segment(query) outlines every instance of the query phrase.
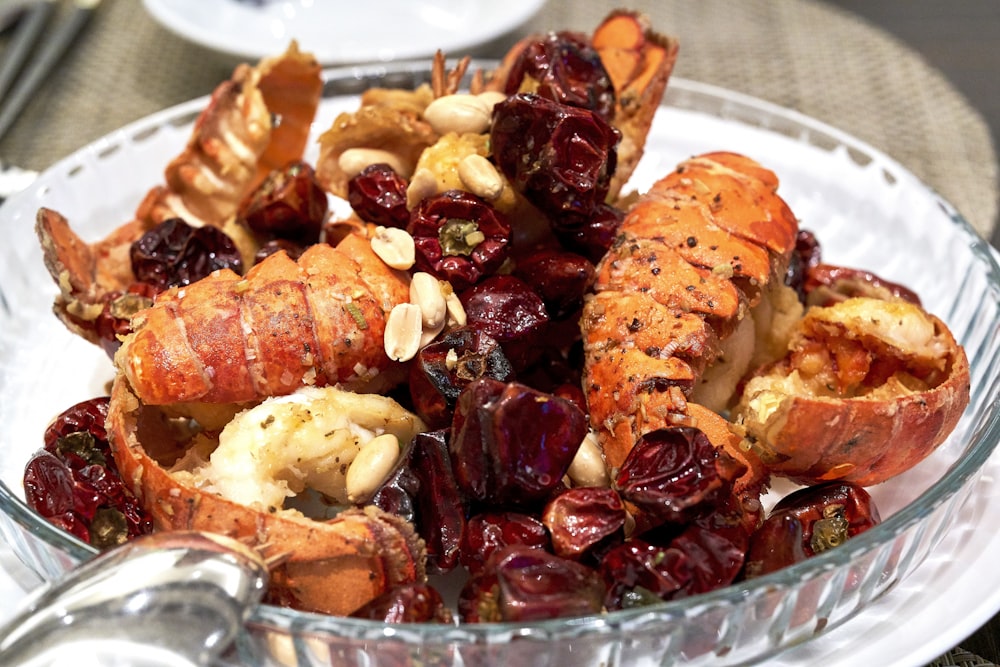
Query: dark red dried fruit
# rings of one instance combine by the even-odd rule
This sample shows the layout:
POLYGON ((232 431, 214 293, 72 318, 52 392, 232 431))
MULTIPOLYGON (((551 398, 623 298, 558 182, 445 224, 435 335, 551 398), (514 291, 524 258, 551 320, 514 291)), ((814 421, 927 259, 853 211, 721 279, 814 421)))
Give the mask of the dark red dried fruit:
POLYGON ((695 520, 670 542, 670 547, 685 554, 690 564, 691 579, 682 591, 684 595, 695 595, 718 589, 732 583, 743 570, 750 537, 737 499, 730 493, 713 511, 695 520))
POLYGON ((551 536, 553 549, 557 555, 567 558, 578 559, 595 546, 610 537, 621 534, 626 520, 626 510, 617 492, 609 488, 583 487, 566 490, 559 494, 546 505, 542 519, 551 536))
POLYGON ((406 192, 408 185, 407 181, 393 170, 388 164, 378 163, 369 166, 348 181, 348 201, 353 209, 362 220, 387 227, 406 228, 411 214, 407 208, 406 192))
POLYGON ((483 280, 480 284, 459 294, 467 317, 467 326, 483 331, 500 343, 516 370, 524 367, 536 358, 541 351, 539 345, 550 319, 540 296, 524 281, 509 275, 496 275, 483 280))
POLYGON ((449 452, 447 430, 419 433, 414 439, 410 466, 419 482, 419 491, 415 498, 418 531, 426 543, 428 573, 437 574, 449 572, 457 566, 465 525, 465 500, 456 481, 449 452))
POLYGON ((689 558, 681 551, 651 544, 641 539, 633 537, 608 551, 601 560, 600 571, 606 586, 605 606, 610 610, 641 606, 669 599, 687 586, 693 577, 689 558))
POLYGON ((297 260, 301 255, 305 251, 306 247, 294 241, 279 238, 267 241, 260 246, 254 256, 254 263, 256 264, 261 262, 269 256, 277 252, 282 251, 286 253, 291 260, 297 260))
POLYGON ((228 268, 242 274, 243 262, 236 245, 224 232, 212 226, 192 227, 179 218, 172 218, 161 223, 146 233, 130 246, 131 266, 137 280, 148 284, 161 291, 173 286, 186 285, 201 279, 218 269, 228 268))
POLYGON ((760 576, 798 562, 843 543, 852 537, 880 523, 879 513, 870 496, 864 488, 854 484, 841 482, 830 482, 797 490, 779 501, 761 526, 750 538, 745 575, 749 577, 760 576))
POLYGON ((502 506, 515 506, 529 504, 545 498, 562 484, 562 480, 587 430, 586 416, 570 402, 515 382, 505 383, 489 378, 482 378, 469 384, 458 399, 451 431, 450 453, 457 484, 469 498, 502 506))
POLYGON ((265 239, 274 237, 292 240, 304 245, 317 243, 329 208, 329 203, 325 192, 316 179, 312 166, 302 161, 295 161, 281 169, 273 170, 257 188, 240 203, 236 218, 265 239))
POLYGON ((472 516, 467 522, 460 553, 460 562, 474 575, 483 570, 488 559, 499 549, 513 545, 520 545, 547 550, 550 545, 549 534, 544 524, 538 519, 528 514, 509 512, 486 512, 472 516))
POLYGON ((409 391, 415 410, 431 428, 440 428, 450 425, 455 404, 460 393, 471 382, 482 377, 490 377, 504 382, 514 379, 513 369, 498 342, 482 330, 471 327, 462 327, 452 331, 421 349, 409 372, 409 391))
POLYGON ((596 272, 594 265, 583 256, 569 251, 553 248, 545 248, 536 251, 521 259, 517 263, 514 275, 532 287, 535 292, 542 298, 547 313, 554 318, 561 319, 574 314, 581 308, 584 294, 589 290, 594 280, 596 272))
POLYGON ((601 201, 596 206, 589 216, 579 226, 565 230, 557 230, 560 242, 569 249, 582 255, 596 265, 603 258, 614 242, 624 217, 624 210, 601 201))
POLYGON ((807 305, 828 306, 852 297, 865 297, 892 300, 900 299, 917 305, 921 303, 918 295, 904 286, 884 279, 869 271, 825 264, 818 264, 807 269, 803 288, 806 295, 807 305))
POLYGON ((366 604, 350 615, 356 618, 361 618, 389 623, 441 623, 450 624, 454 621, 451 612, 444 603, 440 593, 427 583, 411 583, 394 587, 366 604))
POLYGON ((470 578, 460 594, 458 602, 459 615, 463 622, 522 622, 601 613, 605 588, 598 573, 580 564, 532 547, 516 545, 504 548, 494 553, 482 572, 470 578))
POLYGON ((597 51, 591 46, 586 36, 578 33, 563 31, 549 33, 537 40, 529 43, 514 62, 507 79, 506 95, 511 95, 525 89, 525 78, 529 77, 535 85, 529 87, 537 94, 553 101, 593 111, 610 121, 614 115, 615 99, 614 87, 597 51))
POLYGON ((702 431, 688 427, 675 427, 656 430, 641 437, 620 468, 614 483, 622 497, 640 510, 636 526, 641 530, 664 522, 678 524, 686 523, 715 505, 730 487, 720 474, 717 465, 719 453, 702 431))
POLYGON ((123 484, 111 455, 104 424, 109 402, 107 396, 81 402, 69 408, 56 418, 43 435, 43 448, 26 463, 23 479, 26 501, 29 506, 52 523, 99 548, 114 546, 132 537, 151 532, 153 521, 123 484))
POLYGON ((584 224, 607 195, 617 162, 616 147, 621 135, 599 115, 591 111, 554 102, 537 95, 517 94, 495 105, 491 135, 491 143, 496 164, 516 189, 544 213, 557 229, 574 229, 584 224))
POLYGON ((503 263, 509 252, 511 228, 506 216, 484 200, 470 193, 457 190, 451 190, 422 200, 411 212, 407 230, 413 238, 416 251, 416 268, 450 282, 456 291, 464 290, 495 272, 503 263))

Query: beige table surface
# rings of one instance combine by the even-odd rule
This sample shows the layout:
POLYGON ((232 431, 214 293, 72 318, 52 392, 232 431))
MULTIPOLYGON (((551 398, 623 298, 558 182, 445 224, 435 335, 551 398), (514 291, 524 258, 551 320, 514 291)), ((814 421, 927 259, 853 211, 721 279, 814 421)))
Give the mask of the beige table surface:
MULTIPOLYGON (((717 85, 771 101, 832 124, 892 156, 946 198, 987 238, 997 222, 998 183, 996 155, 986 123, 952 85, 900 42, 857 17, 811 0, 652 0, 628 4, 648 14, 659 30, 680 37, 681 53, 674 75, 717 85)), ((75 48, 33 100, 9 134, 0 143, 0 159, 37 171, 122 125, 173 104, 208 93, 229 74, 234 61, 182 40, 151 20, 138 0, 105 0, 75 48)), ((532 21, 529 28, 591 30, 614 4, 585 0, 550 0, 532 21)), ((996 628, 986 628, 965 646, 982 654, 996 649, 996 628)), ((935 664, 992 664, 958 648, 935 664)), ((482 56, 500 56, 517 34, 507 35, 473 53, 482 56)), ((10 38, 0 34, 0 53, 10 38)))

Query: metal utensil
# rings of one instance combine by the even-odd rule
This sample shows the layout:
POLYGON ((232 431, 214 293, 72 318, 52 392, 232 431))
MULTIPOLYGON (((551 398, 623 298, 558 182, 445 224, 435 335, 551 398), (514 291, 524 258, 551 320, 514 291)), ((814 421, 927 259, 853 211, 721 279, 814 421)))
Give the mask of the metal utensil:
POLYGON ((39 53, 35 55, 29 67, 18 79, 9 93, 0 98, 0 139, 8 131, 31 97, 63 55, 80 31, 84 27, 99 4, 101 0, 75 0, 73 10, 67 18, 56 26, 52 34, 45 39, 39 53))
POLYGON ((23 10, 23 15, 17 18, 17 29, 3 55, 3 60, 0 64, 0 100, 2 100, 25 63, 55 8, 55 0, 40 0, 23 10))
POLYGON ((60 664, 82 664, 80 656, 88 656, 86 664, 143 667, 211 664, 231 644, 250 612, 261 601, 268 579, 268 567, 262 556, 236 540, 200 532, 164 532, 141 537, 90 560, 58 580, 33 592, 25 601, 20 612, 0 630, 0 663, 8 667, 37 667, 60 664))

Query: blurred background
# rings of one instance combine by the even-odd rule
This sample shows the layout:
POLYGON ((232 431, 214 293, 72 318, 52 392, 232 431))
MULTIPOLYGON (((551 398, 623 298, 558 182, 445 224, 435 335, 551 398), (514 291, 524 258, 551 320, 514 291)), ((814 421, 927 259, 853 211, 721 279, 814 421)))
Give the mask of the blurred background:
MULTIPOLYGON (((940 70, 983 116, 990 128, 995 146, 1000 146, 1000 47, 1000 2, 996 0, 959 0, 955 3, 938 0, 823 0, 827 3, 858 14, 901 40, 922 55, 930 65, 940 70)), ((993 233, 993 246, 1000 246, 1000 228, 993 233)))

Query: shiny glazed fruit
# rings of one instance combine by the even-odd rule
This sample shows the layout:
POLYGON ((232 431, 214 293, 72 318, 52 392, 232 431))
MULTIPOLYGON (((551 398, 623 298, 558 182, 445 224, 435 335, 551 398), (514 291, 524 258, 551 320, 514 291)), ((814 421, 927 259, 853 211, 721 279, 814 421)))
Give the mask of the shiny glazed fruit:
POLYGON ((152 520, 122 483, 110 451, 104 426, 109 399, 102 397, 80 402, 61 413, 46 430, 43 436, 43 448, 26 463, 23 479, 27 504, 48 521, 98 548, 106 548, 120 544, 132 537, 152 532, 152 520))
POLYGON ((427 572, 439 574, 449 572, 458 565, 459 553, 466 522, 465 500, 456 481, 449 454, 447 429, 419 434, 415 437, 410 462, 411 468, 419 483, 418 492, 414 500, 416 510, 418 531, 427 544, 427 572))
POLYGON ((586 615, 601 612, 605 588, 598 573, 580 564, 532 547, 517 545, 503 548, 493 554, 483 571, 471 577, 460 594, 458 604, 459 614, 463 622, 494 622, 509 621, 518 622, 586 615))
POLYGON ((407 207, 406 191, 408 186, 407 181, 396 173, 388 164, 379 163, 370 165, 348 181, 348 200, 352 208, 362 220, 387 227, 405 228, 409 221, 410 213, 407 207))
POLYGON ((499 506, 521 506, 541 500, 562 485, 562 480, 587 430, 586 417, 577 407, 568 401, 515 382, 506 383, 488 378, 482 378, 469 384, 459 397, 451 430, 450 453, 455 476, 460 488, 469 498, 499 506))
POLYGON ((519 545, 546 550, 550 547, 549 532, 540 520, 529 514, 507 511, 488 511, 473 516, 468 519, 460 553, 460 562, 472 574, 477 574, 483 570, 493 553, 505 547, 519 545))
POLYGON ((746 577, 759 576, 796 563, 841 544, 856 535, 880 523, 880 515, 868 492, 859 485, 842 482, 829 482, 795 491, 778 502, 764 522, 751 536, 747 558, 746 577))
POLYGON ((329 206, 326 194, 316 179, 313 168, 306 162, 296 161, 283 168, 272 171, 255 191, 242 202, 236 217, 264 239, 277 238, 289 239, 303 245, 317 243, 329 206))
POLYGON ((626 521, 626 510, 617 492, 609 488, 582 487, 567 490, 560 493, 547 504, 543 513, 543 521, 551 536, 554 553, 566 558, 578 559, 597 545, 609 538, 624 539, 623 528, 626 521))
POLYGON ((607 195, 617 162, 616 147, 621 135, 599 115, 591 111, 554 102, 537 95, 517 94, 496 105, 491 133, 491 143, 497 165, 515 187, 547 216, 557 229, 575 229, 584 224, 607 195))
POLYGON ((466 326, 448 332, 444 336, 422 348, 418 353, 415 362, 410 365, 409 378, 409 391, 415 410, 431 428, 440 428, 450 425, 455 404, 461 391, 471 382, 482 377, 489 377, 502 381, 514 380, 514 371, 498 342, 483 330, 466 326))
POLYGON ((354 617, 380 621, 387 623, 442 623, 449 624, 453 622, 451 611, 446 607, 440 594, 436 589, 425 583, 413 583, 395 587, 379 596, 350 615, 354 617))
POLYGON ((623 498, 637 507, 642 514, 636 518, 641 529, 663 523, 683 524, 714 507, 729 489, 728 483, 719 473, 717 462, 720 455, 702 431, 688 427, 658 429, 641 437, 620 468, 614 484, 623 498))
POLYGON ((149 284, 159 291, 175 286, 183 286, 197 281, 218 269, 228 268, 242 274, 243 263, 239 252, 232 240, 219 229, 209 226, 194 228, 179 218, 172 218, 161 223, 146 233, 130 246, 130 256, 132 269, 138 281, 149 284))
POLYGON ((542 38, 527 45, 515 62, 508 77, 506 94, 511 95, 523 90, 526 78, 530 78, 535 85, 528 85, 536 94, 556 102, 591 110, 608 120, 612 119, 615 103, 614 88, 597 51, 590 45, 586 36, 575 32, 562 31, 549 33, 542 38))
POLYGON ((541 345, 543 336, 548 326, 550 318, 542 299, 526 282, 512 275, 495 275, 487 278, 477 285, 460 293, 459 297, 467 316, 467 326, 483 331, 501 344, 505 354, 517 371, 536 359, 542 351, 541 345))
POLYGON ((588 291, 594 280, 596 272, 594 265, 586 258, 576 253, 555 248, 544 248, 531 253, 517 262, 514 275, 530 286, 542 299, 548 314, 556 319, 561 319, 576 313, 582 307, 584 294, 588 291))
POLYGON ((413 238, 416 251, 416 267, 450 283, 456 291, 464 290, 495 272, 509 255, 511 227, 505 215, 495 209, 486 201, 470 193, 457 190, 451 190, 422 200, 411 212, 407 230, 413 238))

